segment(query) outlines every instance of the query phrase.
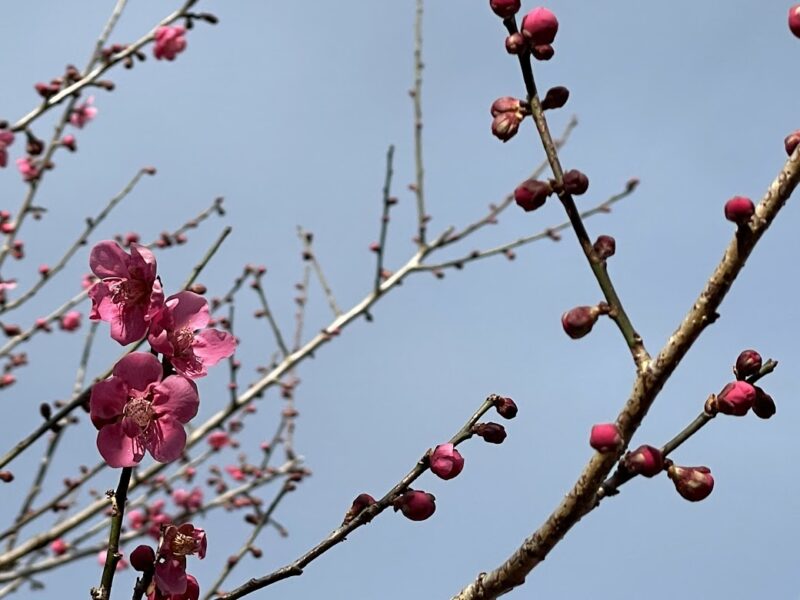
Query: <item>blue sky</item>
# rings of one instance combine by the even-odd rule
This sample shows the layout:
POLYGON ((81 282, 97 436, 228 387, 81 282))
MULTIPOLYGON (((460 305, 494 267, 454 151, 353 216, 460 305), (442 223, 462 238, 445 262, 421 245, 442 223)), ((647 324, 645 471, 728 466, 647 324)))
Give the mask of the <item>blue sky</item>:
MULTIPOLYGON (((494 258, 437 279, 417 274, 375 306, 373 323, 357 322, 299 369, 297 446, 314 473, 275 515, 291 532, 287 540, 267 531, 259 542, 265 557, 243 561, 232 582, 267 572, 301 554, 334 528, 357 493, 383 494, 425 450, 452 435, 489 392, 510 395, 521 409, 501 447, 472 441, 464 446, 465 472, 448 483, 426 475, 418 486, 437 495, 438 510, 431 520, 417 524, 387 513, 308 568, 305 574, 253 597, 449 598, 479 572, 496 566, 549 514, 592 453, 587 442, 591 424, 614 419, 634 380, 628 352, 612 324, 601 321, 589 337, 573 342, 560 330, 559 315, 573 306, 598 302, 602 296, 575 241, 567 234, 560 243, 541 242, 520 250, 516 261, 494 258)), ((2 274, 30 283, 40 262, 53 262, 83 225, 142 165, 156 165, 158 176, 144 180, 95 239, 134 229, 147 239, 183 221, 223 194, 234 233, 201 279, 214 292, 223 293, 245 262, 265 263, 269 270, 265 283, 274 312, 287 332, 292 327, 294 283, 302 272, 296 225, 315 231, 315 245, 341 306, 350 307, 371 289, 374 264, 368 245, 377 237, 385 148, 396 144, 395 192, 399 198, 389 234, 388 268, 401 266, 413 253, 414 198, 405 186, 414 179, 411 101, 413 2, 199 3, 221 18, 218 27, 200 25, 188 34, 188 49, 173 64, 149 60, 131 71, 114 71, 115 92, 95 92, 98 118, 77 134, 79 154, 59 156, 38 197, 49 213, 23 230, 28 257, 2 274)), ((733 233, 721 210, 733 194, 759 198, 784 162, 783 137, 799 126, 796 65, 800 44, 787 30, 785 1, 648 4, 621 0, 604 3, 550 2, 561 23, 554 60, 535 68, 540 88, 563 84, 571 90, 569 104, 549 117, 557 133, 574 113, 581 121, 561 155, 565 166, 587 172, 592 186, 579 203, 587 208, 621 189, 629 177, 641 178, 639 190, 612 212, 589 220, 590 235, 613 234, 618 250, 608 265, 624 303, 652 352, 661 346, 688 310, 733 233)), ((722 317, 693 348, 652 409, 634 443, 662 444, 698 413, 707 395, 723 388, 739 350, 752 347, 782 364, 763 384, 776 400, 779 413, 771 420, 720 418, 675 454, 676 463, 711 466, 717 485, 709 500, 694 505, 679 498, 666 478, 634 482, 583 521, 510 598, 688 598, 791 598, 798 588, 799 486, 790 457, 798 455, 797 353, 797 204, 791 200, 755 252, 720 312, 722 317)), ((517 185, 543 157, 531 123, 505 146, 490 136, 489 104, 499 96, 525 93, 515 61, 504 53, 502 24, 483 3, 428 2, 425 25, 424 135, 431 231, 471 222, 517 185)), ((66 3, 32 2, 9 5, 0 50, 3 56, 0 117, 14 120, 37 104, 33 83, 56 76, 68 61, 82 66, 111 8, 110 1, 79 13, 66 3)), ((0 427, 6 446, 38 422, 38 402, 68 397, 82 336, 55 333, 29 344, 31 364, 1 399, 7 415, 0 427)), ((514 210, 460 248, 462 253, 516 238, 563 221, 561 208, 553 202, 533 214, 514 210)), ((239 514, 216 515, 207 521, 211 551, 194 569, 207 585, 247 531, 239 514)), ((243 383, 275 350, 264 324, 245 320, 257 302, 246 292, 241 300, 243 383)), ((159 258, 164 285, 174 290, 223 225, 215 220, 190 237, 191 244, 159 258)), ((87 268, 86 253, 17 319, 25 324, 73 293, 87 268)), ((84 594, 100 577, 96 563, 89 561, 45 578, 45 596, 84 594)), ((76 427, 52 477, 55 486, 79 464, 97 461, 91 426, 76 427)), ((131 3, 112 41, 136 39, 167 12, 165 3, 131 3)), ((251 453, 271 433, 281 403, 271 391, 241 441, 251 453)), ((222 369, 201 383, 202 414, 209 414, 228 398, 222 369)), ((0 208, 15 209, 25 192, 15 170, 0 172, 0 208)), ((318 331, 331 320, 318 286, 312 286, 307 332, 318 331)), ((98 374, 119 352, 108 342, 95 355, 91 371, 98 374)), ((39 452, 18 463, 14 492, 22 488, 39 452)), ((100 491, 114 486, 116 475, 107 470, 94 482, 100 491)), ((133 575, 120 576, 115 596, 126 597, 133 575)), ((14 493, 0 497, 2 513, 15 510, 14 493)), ((50 134, 50 117, 34 127, 40 138, 50 134)))

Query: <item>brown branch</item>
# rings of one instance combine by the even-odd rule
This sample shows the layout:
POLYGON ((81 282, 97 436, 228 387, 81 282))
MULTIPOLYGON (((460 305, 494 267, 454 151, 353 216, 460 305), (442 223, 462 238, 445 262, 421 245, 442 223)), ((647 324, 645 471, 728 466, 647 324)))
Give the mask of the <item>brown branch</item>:
MULTIPOLYGON (((682 322, 659 353, 644 372, 638 374, 630 396, 616 419, 626 447, 662 388, 701 333, 719 317, 717 311, 761 236, 765 233, 800 181, 800 149, 796 149, 786 162, 757 207, 754 217, 746 224, 740 227, 702 291, 682 322)), ((597 492, 625 448, 616 453, 595 454, 583 470, 573 487, 544 523, 499 567, 480 576, 455 596, 453 600, 493 599, 522 584, 528 573, 537 566, 576 523, 596 506, 597 492)))
POLYGON ((422 33, 423 25, 424 0, 416 0, 416 14, 414 30, 414 86, 410 93, 413 101, 414 119, 414 153, 416 180, 413 189, 416 196, 418 229, 417 242, 420 248, 424 248, 426 244, 426 237, 427 223, 429 219, 425 207, 424 180, 423 144, 422 137, 423 121, 421 97, 422 91, 422 74, 424 67, 422 56, 423 37, 422 33))

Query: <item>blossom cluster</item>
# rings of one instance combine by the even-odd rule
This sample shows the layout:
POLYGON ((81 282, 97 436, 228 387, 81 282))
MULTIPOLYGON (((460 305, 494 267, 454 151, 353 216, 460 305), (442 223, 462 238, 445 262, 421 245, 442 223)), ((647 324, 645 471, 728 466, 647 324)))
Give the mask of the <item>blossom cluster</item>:
POLYGON ((103 241, 94 246, 90 255, 90 268, 98 279, 89 290, 92 307, 89 318, 110 322, 112 339, 124 345, 146 339, 153 352, 133 352, 125 356, 114 367, 110 378, 93 385, 90 402, 91 419, 98 430, 97 447, 104 459, 111 467, 130 467, 139 463, 147 450, 158 462, 169 463, 180 457, 186 444, 185 426, 198 412, 199 398, 195 379, 205 376, 208 368, 234 352, 236 341, 230 333, 206 328, 210 319, 208 303, 203 297, 186 290, 165 298, 153 253, 146 247, 133 243, 128 254, 115 241, 103 241), (163 366, 156 356, 159 352, 163 357, 163 366))

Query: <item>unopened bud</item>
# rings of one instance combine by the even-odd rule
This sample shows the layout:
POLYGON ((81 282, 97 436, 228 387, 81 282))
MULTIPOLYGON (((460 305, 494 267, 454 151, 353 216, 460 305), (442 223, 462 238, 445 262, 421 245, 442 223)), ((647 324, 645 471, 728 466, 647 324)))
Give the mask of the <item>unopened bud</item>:
POLYGON ((506 50, 509 54, 516 55, 521 54, 527 47, 527 43, 521 33, 517 32, 508 36, 505 41, 505 46, 506 50))
POLYGON ((395 511, 400 511, 409 519, 415 521, 421 521, 426 519, 433 515, 436 509, 435 502, 435 498, 432 494, 416 490, 408 490, 396 499, 393 504, 395 511))
POLYGON ((673 482, 678 493, 685 499, 693 502, 700 501, 709 496, 713 489, 714 485, 714 480, 709 469, 703 466, 695 467, 683 467, 670 465, 667 470, 668 476, 673 482))
POLYGON ((714 409, 720 413, 733 416, 744 416, 753 405, 756 398, 756 390, 752 385, 744 381, 736 381, 726 385, 721 392, 707 404, 710 404, 712 409, 708 414, 714 414, 714 409))
POLYGON ((749 349, 741 352, 737 359, 734 371, 738 379, 744 379, 755 374, 759 373, 762 366, 762 356, 755 350, 749 349))
POLYGON ((772 397, 757 386, 754 386, 756 393, 756 397, 752 409, 754 414, 761 419, 770 419, 776 412, 776 405, 772 397))
POLYGON ((494 404, 497 412, 505 419, 512 419, 517 415, 518 409, 516 403, 510 398, 497 396, 494 401, 494 404))
POLYGON ((623 459, 623 465, 628 472, 646 477, 653 477, 662 471, 664 467, 664 462, 663 455, 660 450, 652 446, 646 445, 642 445, 633 451, 627 453, 623 459))
POLYGON ((547 198, 553 191, 549 183, 531 179, 524 182, 517 187, 514 192, 514 197, 516 202, 526 213, 537 209, 544 205, 547 198))
POLYGON ((564 173, 563 178, 563 184, 566 192, 573 195, 583 195, 588 189, 589 185, 589 181, 587 176, 578 170, 573 169, 564 173))
POLYGON ((797 130, 787 136, 784 141, 787 155, 791 156, 796 148, 800 142, 800 130, 797 130))
POLYGON ((529 39, 533 46, 541 45, 552 44, 558 31, 558 21, 555 15, 549 10, 543 7, 539 7, 532 10, 526 14, 522 21, 520 29, 525 38, 529 39))
POLYGON ((504 427, 497 423, 489 422, 487 423, 480 423, 473 427, 473 433, 484 439, 487 443, 500 444, 506 439, 507 435, 504 427))
POLYGON ((370 495, 366 493, 362 493, 357 496, 348 510, 343 520, 343 524, 347 524, 359 514, 367 507, 376 503, 376 500, 370 495))
POLYGON ((600 310, 594 306, 579 306, 568 311, 563 314, 561 320, 563 329, 571 339, 578 339, 583 337, 590 333, 600 314, 600 310))
POLYGON ((14 474, 9 471, 0 471, 0 481, 2 481, 6 483, 12 482, 14 479, 14 474))
POLYGON ((565 87, 561 86, 557 86, 549 89, 541 103, 542 110, 549 110, 563 107, 567 103, 569 96, 569 90, 565 87))
POLYGON ((155 552, 151 546, 142 544, 136 547, 130 554, 129 561, 134 570, 141 572, 149 571, 154 568, 155 558, 155 552))
POLYGON ((490 108, 490 112, 493 117, 506 112, 520 113, 524 110, 521 101, 513 97, 507 96, 505 97, 501 97, 495 100, 490 108))
POLYGON ((590 438, 590 446, 601 453, 607 453, 616 451, 623 441, 618 426, 614 423, 595 424, 591 429, 590 438))
POLYGON ((600 260, 605 260, 615 254, 615 249, 616 245, 615 240, 613 237, 606 235, 600 235, 594 243, 593 248, 596 254, 600 260))
POLYGON ((464 464, 464 460, 462 456, 452 443, 447 443, 436 446, 434 450, 430 452, 429 457, 430 470, 436 475, 442 479, 447 480, 454 478, 462 471, 464 464))
POLYGON ((551 59, 554 55, 554 49, 552 45, 546 44, 541 45, 536 45, 531 48, 531 55, 538 60, 543 61, 547 61, 551 59))
POLYGON ((511 112, 501 113, 494 117, 491 128, 492 134, 503 142, 506 142, 515 136, 518 131, 522 119, 517 113, 511 112))
POLYGON ((726 219, 739 225, 743 225, 752 217, 755 212, 755 207, 752 201, 745 197, 737 196, 728 200, 724 207, 724 212, 726 219))
POLYGON ((521 0, 490 0, 490 7, 494 13, 502 19, 506 19, 512 17, 520 10, 521 4, 521 0))
POLYGON ((794 5, 789 9, 788 18, 788 23, 790 30, 796 37, 800 38, 800 5, 794 5))

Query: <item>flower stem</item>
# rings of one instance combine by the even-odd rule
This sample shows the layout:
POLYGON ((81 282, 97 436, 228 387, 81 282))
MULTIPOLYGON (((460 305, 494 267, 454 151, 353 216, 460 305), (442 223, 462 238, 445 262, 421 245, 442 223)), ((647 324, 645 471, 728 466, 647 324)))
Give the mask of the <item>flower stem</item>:
POLYGON ((91 596, 93 600, 109 600, 114 576, 118 562, 121 558, 119 551, 119 543, 128 491, 132 473, 134 467, 124 467, 121 472, 119 481, 116 491, 111 495, 112 503, 111 525, 105 563, 101 579, 100 587, 91 589, 91 596))

